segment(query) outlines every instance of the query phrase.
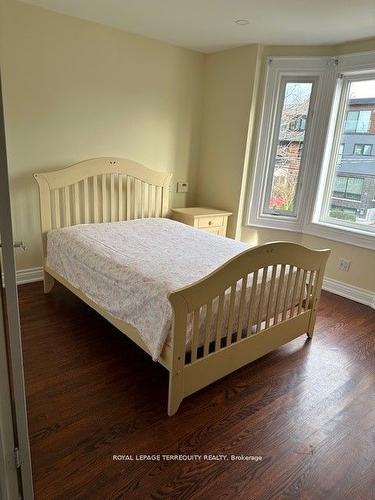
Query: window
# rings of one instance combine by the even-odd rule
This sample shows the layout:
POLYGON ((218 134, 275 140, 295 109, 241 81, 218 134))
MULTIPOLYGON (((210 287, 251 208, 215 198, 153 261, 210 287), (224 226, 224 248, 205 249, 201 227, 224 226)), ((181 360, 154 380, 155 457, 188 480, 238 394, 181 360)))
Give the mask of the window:
POLYGON ((294 230, 301 228, 303 220, 303 211, 299 208, 304 205, 308 189, 308 177, 312 174, 308 167, 314 151, 313 145, 317 119, 321 112, 318 108, 314 116, 314 110, 317 97, 322 91, 322 83, 327 78, 326 71, 330 58, 315 58, 303 59, 274 58, 268 61, 267 76, 257 161, 257 173, 252 186, 253 194, 249 210, 249 222, 256 225, 294 230))
MULTIPOLYGON (((363 178, 355 178, 351 177, 337 176, 335 180, 333 195, 335 197, 360 201, 362 195, 363 185, 363 178)), ((330 205, 333 206, 334 204, 330 205)))
POLYGON ((302 115, 302 116, 298 116, 293 119, 289 124, 289 130, 294 131, 304 131, 306 128, 307 115, 302 115))
POLYGON ((369 190, 375 189, 375 159, 371 158, 372 144, 353 143, 353 155, 341 156, 339 150, 335 154, 335 142, 341 144, 350 144, 353 139, 353 135, 359 135, 363 133, 368 133, 368 137, 375 142, 375 112, 372 116, 372 109, 375 109, 375 79, 372 74, 359 76, 349 74, 342 77, 341 99, 339 104, 335 121, 335 136, 332 141, 332 146, 329 171, 334 175, 330 189, 329 172, 327 177, 326 186, 327 197, 321 211, 319 220, 345 227, 375 233, 375 225, 372 215, 374 206, 370 198, 363 196, 365 181, 369 190), (356 107, 364 103, 373 108, 365 111, 351 111, 356 107), (353 202, 361 202, 361 211, 353 207, 353 202), (338 207, 337 198, 343 200, 338 207))
POLYGON ((297 191, 302 167, 302 154, 305 137, 305 127, 310 107, 313 85, 313 81, 290 81, 286 79, 281 84, 281 95, 279 103, 277 126, 278 133, 274 136, 273 153, 270 159, 269 172, 267 183, 267 191, 263 212, 272 214, 283 213, 294 216, 296 205, 297 191), (293 122, 293 129, 289 127, 293 122))
POLYGON ((359 156, 370 156, 372 153, 372 145, 370 144, 355 144, 354 147, 354 152, 353 150, 354 155, 359 156))
POLYGON ((251 184, 251 192, 247 222, 251 225, 303 232, 375 249, 375 52, 363 54, 345 55, 337 57, 269 58, 268 63, 260 132, 258 138, 255 175, 251 184))
POLYGON ((363 110, 361 111, 348 111, 346 117, 344 128, 346 133, 354 133, 359 134, 368 133, 370 125, 371 114, 371 110, 363 110))

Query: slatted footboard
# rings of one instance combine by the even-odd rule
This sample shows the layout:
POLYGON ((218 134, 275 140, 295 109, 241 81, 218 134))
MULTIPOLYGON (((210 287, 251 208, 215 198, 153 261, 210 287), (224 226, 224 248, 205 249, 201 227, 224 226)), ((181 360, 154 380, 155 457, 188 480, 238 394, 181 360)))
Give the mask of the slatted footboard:
POLYGON ((311 250, 300 245, 286 242, 276 242, 249 249, 235 257, 203 280, 170 294, 169 298, 174 310, 174 325, 172 365, 170 369, 169 403, 168 412, 171 416, 176 412, 183 398, 306 332, 312 338, 325 267, 330 250, 311 250))

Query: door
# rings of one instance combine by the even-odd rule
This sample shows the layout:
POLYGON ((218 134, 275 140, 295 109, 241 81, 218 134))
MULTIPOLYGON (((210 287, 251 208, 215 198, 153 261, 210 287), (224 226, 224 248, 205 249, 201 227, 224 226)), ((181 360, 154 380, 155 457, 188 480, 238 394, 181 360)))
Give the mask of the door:
POLYGON ((0 310, 0 496, 1 500, 11 500, 22 498, 28 500, 33 498, 33 493, 25 395, 20 327, 13 241, 8 174, 1 79, 0 74, 0 228, 1 260, 0 269, 3 273, 4 278, 2 286, 0 273, 0 287, 1 291, 0 310))

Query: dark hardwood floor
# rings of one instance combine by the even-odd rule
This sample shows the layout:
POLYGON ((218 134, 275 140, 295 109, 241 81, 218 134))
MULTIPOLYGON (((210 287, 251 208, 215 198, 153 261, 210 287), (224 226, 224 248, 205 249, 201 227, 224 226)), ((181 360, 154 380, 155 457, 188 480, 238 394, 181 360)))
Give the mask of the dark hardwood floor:
POLYGON ((175 417, 166 416, 168 373, 134 344, 68 291, 57 284, 50 295, 43 295, 41 282, 19 288, 31 447, 36 499, 216 499, 336 499, 367 500, 375 497, 375 310, 328 293, 323 294, 314 340, 306 343, 304 336, 186 399, 175 417), (126 461, 113 461, 113 455, 150 454, 237 454, 263 456, 262 461, 126 461))

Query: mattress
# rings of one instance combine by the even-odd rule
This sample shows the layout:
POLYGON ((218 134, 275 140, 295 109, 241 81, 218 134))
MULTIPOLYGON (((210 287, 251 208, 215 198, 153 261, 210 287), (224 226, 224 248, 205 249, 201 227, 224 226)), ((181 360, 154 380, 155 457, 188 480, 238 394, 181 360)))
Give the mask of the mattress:
MULTIPOLYGON (((119 222, 77 225, 50 231, 47 237, 47 266, 62 276, 72 285, 80 290, 99 306, 115 317, 135 327, 139 332, 153 359, 158 360, 165 343, 170 341, 173 324, 173 311, 168 298, 169 293, 203 278, 249 246, 240 242, 201 231, 181 223, 163 218, 151 218, 119 222)), ((214 339, 215 317, 218 305, 218 298, 213 302, 212 330, 211 335, 214 339)), ((192 318, 189 318, 187 330, 187 351, 191 340, 192 330, 192 318)), ((200 337, 203 341, 205 316, 203 309, 200 319, 200 337)), ((226 294, 224 304, 224 325, 229 308, 229 294, 226 294)), ((245 298, 249 300, 252 282, 250 280, 245 298)), ((266 288, 269 286, 270 276, 268 276, 266 288)), ((227 333, 224 326, 223 335, 227 333)))

